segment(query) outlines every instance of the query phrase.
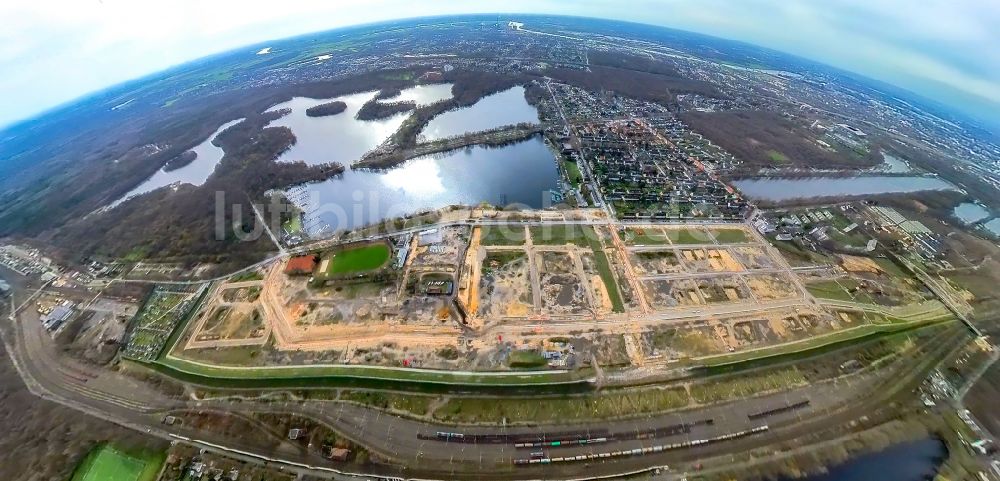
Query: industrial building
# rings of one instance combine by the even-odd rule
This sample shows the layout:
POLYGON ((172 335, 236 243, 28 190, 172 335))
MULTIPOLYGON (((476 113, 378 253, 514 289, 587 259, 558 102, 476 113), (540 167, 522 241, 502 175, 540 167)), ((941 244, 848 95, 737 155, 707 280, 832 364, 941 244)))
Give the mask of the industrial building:
POLYGON ((72 303, 68 302, 68 301, 56 306, 47 314, 41 316, 40 320, 45 328, 50 331, 57 329, 75 313, 72 303))

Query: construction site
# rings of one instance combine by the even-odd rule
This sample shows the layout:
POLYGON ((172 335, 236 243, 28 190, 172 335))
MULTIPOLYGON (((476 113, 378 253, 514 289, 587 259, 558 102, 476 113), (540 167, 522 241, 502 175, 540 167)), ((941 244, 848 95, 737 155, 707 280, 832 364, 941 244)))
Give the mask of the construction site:
MULTIPOLYGON (((173 349, 172 356, 192 360, 256 366, 318 363, 463 370, 558 369, 593 366, 629 368, 690 358, 733 355, 742 351, 768 349, 814 337, 906 318, 883 315, 828 293, 854 278, 868 290, 843 291, 856 297, 876 286, 884 293, 909 293, 900 299, 923 300, 927 298, 886 266, 870 259, 845 257, 840 265, 790 266, 777 250, 744 224, 629 225, 592 221, 565 222, 496 220, 465 225, 447 225, 336 246, 275 261, 246 276, 215 285, 173 349)), ((917 317, 939 313, 940 306, 929 300, 917 317)))

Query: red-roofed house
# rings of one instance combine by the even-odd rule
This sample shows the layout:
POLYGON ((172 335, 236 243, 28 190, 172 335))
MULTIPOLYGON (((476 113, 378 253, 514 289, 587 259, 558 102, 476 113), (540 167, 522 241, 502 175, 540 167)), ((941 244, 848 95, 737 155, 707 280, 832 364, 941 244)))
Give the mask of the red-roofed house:
POLYGON ((291 258, 287 263, 284 271, 286 275, 310 275, 315 270, 317 263, 317 259, 315 255, 304 255, 291 258))

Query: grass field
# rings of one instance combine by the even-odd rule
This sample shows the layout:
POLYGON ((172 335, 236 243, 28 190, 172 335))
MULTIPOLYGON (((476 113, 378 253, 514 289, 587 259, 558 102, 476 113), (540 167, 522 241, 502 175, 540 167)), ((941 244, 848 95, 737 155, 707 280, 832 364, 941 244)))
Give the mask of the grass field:
POLYGON ((697 402, 705 404, 747 397, 777 389, 787 389, 805 384, 805 378, 795 367, 776 371, 744 375, 702 383, 692 384, 690 388, 691 395, 697 402))
POLYGON ((529 227, 533 245, 560 245, 571 244, 583 247, 589 246, 593 240, 597 240, 597 234, 593 227, 585 225, 561 224, 547 224, 543 225, 529 227))
POLYGON ((108 444, 102 444, 91 451, 77 467, 74 471, 71 481, 154 481, 158 475, 160 466, 164 460, 164 454, 157 453, 128 454, 121 450, 108 444))
POLYGON ((818 298, 846 301, 867 303, 871 303, 870 297, 859 290, 858 296, 853 296, 848 290, 857 288, 859 284, 855 279, 840 279, 838 280, 832 280, 816 282, 806 284, 807 290, 814 296, 818 298))
POLYGON ((517 246, 524 245, 526 240, 525 230, 523 226, 517 225, 498 225, 496 226, 484 226, 480 227, 480 244, 486 246, 493 246, 504 245, 517 246))
POLYGON ((664 245, 669 244, 668 237, 662 233, 659 229, 648 229, 626 228, 623 237, 624 242, 629 245, 664 245))
POLYGON ((511 353, 508 360, 511 368, 536 368, 544 366, 548 362, 542 355, 535 351, 529 350, 519 350, 511 353))
POLYGON ((624 303, 608 257, 604 250, 596 231, 592 227, 588 227, 589 233, 585 237, 593 253, 595 265, 605 287, 612 305, 612 312, 625 312, 624 303))
POLYGON ((686 407, 691 402, 683 388, 612 391, 590 396, 554 398, 508 398, 499 402, 494 398, 452 398, 432 412, 435 419, 450 422, 498 422, 505 418, 507 422, 558 423, 605 418, 628 417, 686 407))
POLYGON ((236 283, 237 282, 258 281, 263 280, 263 275, 259 271, 255 270, 244 272, 233 276, 228 279, 228 282, 236 283))
POLYGON ((901 322, 889 324, 868 324, 806 339, 801 341, 778 345, 759 349, 701 358, 698 362, 700 371, 706 374, 715 374, 779 362, 789 361, 812 356, 858 343, 895 335, 947 322, 958 322, 951 314, 939 318, 909 322, 901 322))
POLYGON ((778 151, 772 149, 767 151, 767 155, 769 159, 774 164, 784 164, 789 162, 789 158, 784 154, 778 151))
POLYGON ((609 260, 605 252, 601 250, 594 250, 593 253, 596 266, 607 291, 612 304, 612 308, 613 312, 625 312, 624 304, 612 271, 609 260))
POLYGON ((302 218, 296 212, 291 218, 282 224, 282 228, 287 232, 291 234, 296 234, 300 233, 303 229, 302 218))
POLYGON ((402 412, 407 412, 417 416, 425 415, 428 411, 433 397, 377 391, 343 391, 340 395, 340 399, 354 402, 383 409, 389 409, 402 412))
POLYGON ((701 244, 712 243, 711 239, 704 231, 688 229, 666 229, 665 231, 668 239, 674 244, 678 244, 682 245, 687 244, 701 244))
POLYGON ((208 387, 223 388, 256 389, 333 387, 353 387, 371 389, 393 389, 417 392, 450 392, 457 389, 476 392, 505 392, 522 387, 534 391, 564 393, 589 389, 588 377, 593 375, 593 370, 583 369, 573 371, 493 372, 471 373, 398 368, 374 366, 367 367, 340 365, 300 365, 261 367, 239 366, 226 366, 195 362, 171 356, 167 356, 154 363, 145 363, 144 366, 183 381, 208 387))
POLYGON ((741 229, 720 229, 718 230, 712 230, 711 232, 719 243, 743 243, 748 242, 748 238, 746 232, 741 229))
POLYGON ((566 160, 563 164, 567 174, 568 180, 574 187, 579 186, 583 179, 579 167, 576 162, 566 160))
POLYGON ((371 271, 381 267, 388 260, 391 253, 389 247, 381 243, 343 250, 335 253, 331 259, 327 274, 332 275, 355 273, 371 271))

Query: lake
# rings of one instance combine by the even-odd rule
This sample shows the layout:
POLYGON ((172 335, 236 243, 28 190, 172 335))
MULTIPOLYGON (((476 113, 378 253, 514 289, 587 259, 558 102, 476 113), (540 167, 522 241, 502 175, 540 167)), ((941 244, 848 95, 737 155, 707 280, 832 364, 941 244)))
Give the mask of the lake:
POLYGON ((525 88, 518 86, 483 98, 471 106, 456 110, 446 112, 432 119, 419 135, 422 140, 432 140, 450 137, 466 133, 487 130, 498 127, 525 122, 538 123, 538 111, 525 100, 525 88))
POLYGON ((840 465, 831 468, 827 474, 808 477, 803 481, 923 481, 933 479, 939 466, 947 455, 946 447, 939 439, 928 438, 923 440, 898 444, 879 452, 858 456, 840 465))
MULTIPOLYGON (((288 197, 307 212, 306 229, 311 233, 357 227, 426 209, 434 209, 454 204, 515 203, 537 208, 543 206, 549 189, 558 188, 558 175, 553 155, 540 136, 499 148, 473 147, 432 156, 417 158, 387 171, 353 171, 349 166, 394 133, 409 114, 405 113, 377 121, 359 121, 354 118, 360 107, 378 92, 372 91, 336 98, 348 106, 343 113, 324 117, 309 117, 305 113, 306 108, 328 102, 332 99, 296 98, 274 106, 269 110, 290 108, 292 112, 268 125, 289 127, 297 138, 296 144, 279 157, 278 161, 303 161, 314 164, 337 161, 349 168, 341 175, 325 181, 291 188, 286 191, 288 197)), ((445 113, 430 122, 446 128, 447 135, 455 135, 523 121, 537 121, 537 111, 525 101, 523 87, 516 87, 485 98, 468 108, 445 113)), ((451 97, 451 83, 420 86, 404 90, 397 96, 386 101, 411 100, 423 105, 451 97)))
MULTIPOLYGON (((272 106, 269 111, 290 107, 291 113, 272 122, 268 126, 284 126, 290 128, 296 137, 296 143, 279 157, 277 161, 304 161, 310 164, 319 164, 338 161, 348 167, 370 150, 380 144, 399 128, 409 113, 405 112, 385 119, 369 121, 356 120, 355 116, 362 106, 376 95, 377 90, 328 99, 315 99, 300 97, 272 106), (344 101, 347 109, 339 114, 321 117, 310 117, 306 115, 306 109, 332 100, 344 101)), ((451 97, 451 84, 436 84, 413 87, 402 91, 400 95, 386 101, 411 100, 422 106, 451 97)))
MULTIPOLYGON (((558 174, 553 155, 540 136, 498 148, 475 147, 414 159, 388 171, 354 171, 348 167, 396 131, 410 113, 402 113, 383 120, 361 121, 354 118, 362 105, 377 95, 377 90, 333 98, 317 99, 300 97, 272 106, 269 110, 289 108, 291 112, 267 125, 289 127, 296 136, 296 143, 278 158, 278 162, 303 161, 312 165, 340 161, 347 169, 342 175, 320 182, 289 188, 286 194, 308 213, 305 226, 312 233, 357 227, 422 210, 439 208, 454 204, 473 205, 483 202, 495 204, 517 204, 537 208, 547 206, 548 190, 558 188, 558 174), (347 107, 339 114, 321 117, 307 117, 306 109, 333 100, 343 101, 347 107)), ((537 111, 525 101, 523 87, 516 87, 482 99, 471 107, 443 114, 430 123, 446 118, 433 129, 448 136, 526 121, 537 122, 537 111)), ((222 150, 210 142, 218 133, 241 119, 226 124, 195 149, 199 156, 192 164, 169 173, 160 171, 128 194, 133 195, 178 182, 200 185, 208 178, 223 155, 222 150)), ((413 100, 420 106, 451 98, 451 83, 415 86, 386 101, 413 100)))
POLYGON ((984 227, 995 235, 1000 237, 1000 216, 982 224, 984 227))
POLYGON ((990 212, 983 206, 975 203, 965 202, 955 207, 954 212, 955 216, 964 223, 969 224, 977 222, 990 217, 990 212))
POLYGON ((558 175, 553 155, 539 135, 527 140, 499 148, 473 147, 436 155, 413 159, 395 168, 385 171, 355 171, 348 169, 343 175, 321 182, 294 187, 286 191, 287 196, 307 212, 304 224, 308 232, 314 235, 346 228, 354 228, 384 219, 455 204, 474 205, 483 202, 502 204, 516 203, 535 208, 546 206, 548 191, 558 187, 558 175))
POLYGON ((426 105, 453 97, 451 92, 453 83, 445 83, 443 84, 434 84, 420 85, 402 90, 400 94, 394 97, 384 99, 385 102, 410 101, 416 102, 418 106, 426 105))
MULTIPOLYGON (((278 161, 302 160, 314 164, 336 161, 348 166, 369 150, 382 142, 401 125, 408 113, 403 113, 390 118, 376 121, 360 121, 353 118, 363 104, 376 95, 377 90, 335 98, 347 103, 347 109, 339 114, 325 117, 308 117, 305 112, 307 108, 334 100, 330 99, 314 99, 299 97, 272 107, 268 110, 291 108, 291 113, 267 126, 287 126, 296 134, 297 140, 294 146, 279 157, 278 161)), ((199 145, 191 149, 197 153, 196 159, 187 166, 168 172, 162 169, 107 207, 113 208, 130 197, 177 183, 200 185, 211 175, 224 153, 222 149, 212 144, 212 140, 225 129, 242 121, 237 119, 223 125, 199 145)), ((398 95, 386 101, 413 100, 420 106, 451 98, 452 83, 421 85, 405 89, 398 95)))
POLYGON ((892 193, 902 193, 932 190, 949 190, 955 187, 937 177, 866 176, 862 177, 828 178, 817 177, 803 178, 759 178, 734 181, 732 184, 747 196, 753 199, 776 201, 784 201, 802 198, 853 196, 892 193))
POLYGON ((224 154, 223 150, 211 142, 220 133, 231 126, 243 121, 242 118, 225 123, 221 126, 203 142, 192 149, 197 155, 194 161, 183 167, 171 171, 159 170, 149 178, 109 205, 108 208, 112 208, 131 197, 148 192, 177 183, 185 183, 195 185, 202 185, 214 171, 215 167, 222 158, 224 154))
POLYGON ((907 173, 913 170, 905 160, 884 152, 882 154, 884 160, 882 164, 874 168, 873 170, 891 173, 907 173))

